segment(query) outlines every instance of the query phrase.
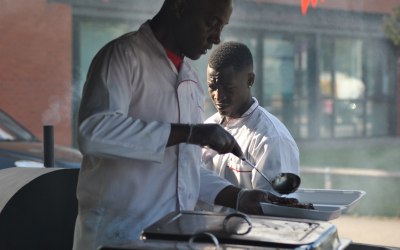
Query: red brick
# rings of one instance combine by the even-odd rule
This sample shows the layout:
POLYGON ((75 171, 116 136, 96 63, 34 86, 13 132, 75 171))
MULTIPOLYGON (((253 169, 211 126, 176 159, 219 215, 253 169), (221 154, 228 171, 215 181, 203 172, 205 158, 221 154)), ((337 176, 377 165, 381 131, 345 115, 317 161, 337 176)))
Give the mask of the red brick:
POLYGON ((60 104, 56 113, 61 115, 59 120, 54 115, 50 116, 50 120, 55 126, 55 143, 63 145, 71 145, 72 139, 72 128, 71 124, 72 110, 71 98, 72 82, 72 12, 70 6, 58 3, 49 3, 45 0, 26 1, 22 0, 3 0, 0 10, 0 60, 0 82, 2 91, 0 91, 0 107, 11 115, 40 138, 42 138, 43 117, 51 108, 53 104, 60 104))

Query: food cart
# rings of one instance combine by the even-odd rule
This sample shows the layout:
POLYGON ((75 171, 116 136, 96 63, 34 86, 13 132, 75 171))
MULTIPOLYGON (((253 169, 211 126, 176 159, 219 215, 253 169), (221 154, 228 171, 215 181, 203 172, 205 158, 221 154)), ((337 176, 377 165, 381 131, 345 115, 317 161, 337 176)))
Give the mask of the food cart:
POLYGON ((398 249, 387 247, 355 243, 350 239, 341 238, 337 228, 329 221, 337 218, 341 215, 349 212, 354 209, 365 194, 365 191, 354 190, 301 189, 289 196, 297 198, 300 202, 312 202, 316 210, 263 203, 264 216, 248 215, 239 212, 227 213, 218 213, 199 211, 184 211, 170 213, 143 231, 141 240, 119 246, 103 246, 101 250, 144 249, 231 249, 237 250, 264 249, 299 249, 356 250, 360 249, 373 250, 398 249))

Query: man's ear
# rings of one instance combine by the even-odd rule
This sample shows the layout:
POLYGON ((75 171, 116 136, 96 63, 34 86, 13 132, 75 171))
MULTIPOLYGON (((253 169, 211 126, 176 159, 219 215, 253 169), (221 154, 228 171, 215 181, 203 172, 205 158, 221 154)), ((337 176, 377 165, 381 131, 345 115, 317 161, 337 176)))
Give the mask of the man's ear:
POLYGON ((176 18, 179 19, 182 17, 185 7, 186 3, 186 0, 175 0, 174 4, 173 2, 174 7, 173 5, 174 13, 176 18))
POLYGON ((249 88, 252 87, 253 83, 254 85, 255 80, 255 76, 254 72, 250 72, 252 73, 248 73, 248 86, 249 88))

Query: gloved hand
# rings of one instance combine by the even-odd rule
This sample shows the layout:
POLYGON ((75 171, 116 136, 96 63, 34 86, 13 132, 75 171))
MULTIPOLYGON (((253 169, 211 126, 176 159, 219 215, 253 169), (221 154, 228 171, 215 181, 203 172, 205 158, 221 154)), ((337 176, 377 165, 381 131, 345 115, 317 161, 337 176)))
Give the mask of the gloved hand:
POLYGON ((242 189, 239 193, 237 199, 236 205, 236 209, 241 212, 249 214, 264 214, 261 207, 260 202, 270 203, 289 204, 298 203, 298 200, 294 198, 290 198, 280 197, 273 194, 269 192, 255 189, 251 190, 242 189))
POLYGON ((216 151, 220 154, 230 153, 233 149, 238 147, 240 148, 233 136, 231 134, 218 124, 197 124, 192 126, 192 131, 187 141, 188 143, 193 144, 199 145, 203 147, 205 146, 210 148, 216 151))

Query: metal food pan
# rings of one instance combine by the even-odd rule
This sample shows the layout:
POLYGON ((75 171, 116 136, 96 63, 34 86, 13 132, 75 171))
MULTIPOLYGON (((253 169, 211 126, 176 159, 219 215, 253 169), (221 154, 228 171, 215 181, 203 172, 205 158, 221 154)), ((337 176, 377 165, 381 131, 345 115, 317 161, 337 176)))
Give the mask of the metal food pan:
POLYGON ((341 213, 344 214, 349 212, 354 209, 362 198, 366 193, 365 191, 357 190, 349 190, 327 189, 300 189, 295 192, 287 196, 290 197, 297 198, 300 202, 305 203, 311 203, 315 206, 322 207, 326 206, 329 207, 337 207, 341 209, 341 213))
POLYGON ((265 248, 270 247, 274 249, 339 249, 338 246, 341 245, 336 228, 333 224, 322 221, 288 218, 282 218, 266 216, 247 215, 240 213, 230 213, 232 214, 191 211, 183 211, 170 213, 149 227, 145 229, 140 238, 147 240, 164 240, 186 242, 196 235, 206 233, 214 235, 221 244, 238 245, 247 246, 247 249, 253 249, 253 246, 260 246, 265 248), (242 233, 242 228, 249 229, 242 233))

